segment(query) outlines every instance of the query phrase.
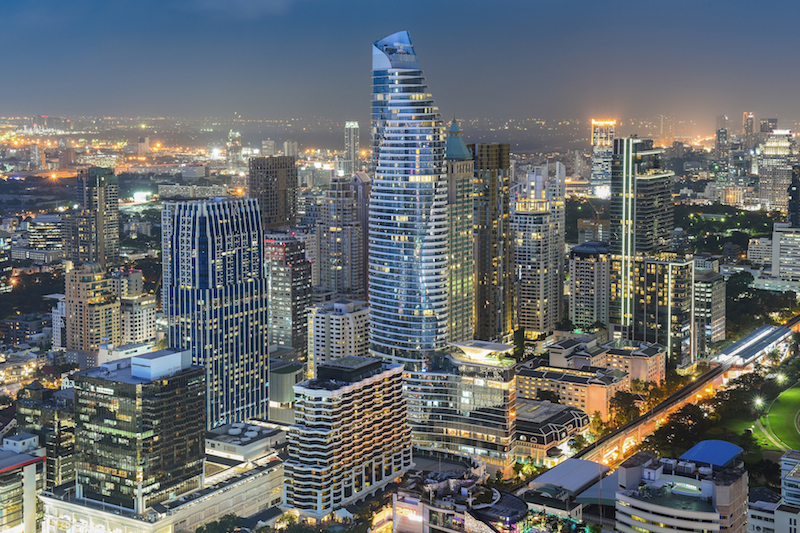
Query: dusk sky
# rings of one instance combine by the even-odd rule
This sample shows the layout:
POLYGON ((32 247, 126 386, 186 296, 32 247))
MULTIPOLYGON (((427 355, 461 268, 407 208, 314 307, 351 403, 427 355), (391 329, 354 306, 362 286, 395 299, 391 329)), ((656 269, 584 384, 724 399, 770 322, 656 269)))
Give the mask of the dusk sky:
POLYGON ((796 28, 800 7, 791 2, 661 1, 457 1, 203 0, 5 1, 1 7, 4 81, 0 85, 0 115, 54 115, 231 116, 235 111, 252 118, 324 117, 337 120, 369 121, 371 42, 403 28, 410 32, 432 92, 444 116, 488 118, 555 117, 587 118, 591 116, 650 117, 663 113, 713 126, 714 115, 728 112, 737 124, 744 109, 786 120, 799 118, 796 28))

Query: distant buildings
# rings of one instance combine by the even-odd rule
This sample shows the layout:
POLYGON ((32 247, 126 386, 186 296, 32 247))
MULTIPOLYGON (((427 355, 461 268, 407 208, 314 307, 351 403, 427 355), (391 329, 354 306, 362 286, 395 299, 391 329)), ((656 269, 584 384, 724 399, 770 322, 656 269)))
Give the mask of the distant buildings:
POLYGON ((352 503, 375 494, 411 468, 411 436, 406 418, 405 401, 402 390, 402 365, 383 363, 374 359, 349 356, 318 366, 316 379, 303 382, 294 387, 296 395, 295 412, 296 422, 288 432, 288 458, 285 463, 285 504, 303 515, 319 520, 352 503))
POLYGON ((237 170, 244 165, 242 142, 240 133, 232 130, 230 130, 227 143, 227 158, 228 170, 237 170))
POLYGON ((63 235, 64 241, 63 246, 65 259, 78 263, 87 262, 96 262, 106 269, 119 264, 119 190, 118 179, 111 169, 92 167, 80 171, 78 178, 78 209, 67 212, 64 216, 63 235))
POLYGON ((163 281, 162 306, 168 322, 170 347, 192 351, 193 363, 204 368, 207 388, 206 407, 208 428, 268 415, 267 385, 268 381, 267 321, 268 287, 265 272, 264 239, 258 205, 254 199, 216 199, 165 203, 162 213, 162 253, 163 281))
POLYGON ((257 200, 261 215, 262 224, 264 231, 275 230, 292 226, 296 223, 297 213, 297 197, 298 179, 294 156, 286 155, 270 157, 255 157, 249 159, 248 190, 249 197, 257 200))
POLYGON ((791 130, 775 130, 768 134, 765 141, 760 146, 757 152, 759 197, 761 202, 761 208, 769 210, 787 210, 788 196, 787 191, 792 181, 792 168, 797 162, 797 149, 791 130))
MULTIPOLYGON (((598 120, 592 119, 591 123, 592 159, 591 179, 590 182, 594 195, 603 198, 610 197, 612 149, 615 133, 616 120, 598 120)), ((597 240, 603 240, 598 237, 597 240)))
POLYGON ((607 219, 578 219, 578 239, 577 244, 582 244, 588 242, 607 242, 610 237, 610 221, 607 219))
POLYGON ((346 166, 345 175, 349 177, 354 173, 360 171, 360 146, 359 123, 356 121, 347 121, 345 124, 344 137, 346 166))

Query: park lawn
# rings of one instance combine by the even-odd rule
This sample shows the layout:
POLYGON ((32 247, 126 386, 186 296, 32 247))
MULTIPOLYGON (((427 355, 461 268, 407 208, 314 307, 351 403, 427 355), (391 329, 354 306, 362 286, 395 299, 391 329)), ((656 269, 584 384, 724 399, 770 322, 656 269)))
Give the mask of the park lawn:
POLYGON ((771 405, 768 416, 771 430, 781 441, 791 449, 800 449, 800 435, 797 430, 796 425, 796 420, 800 411, 800 386, 797 386, 782 393, 771 405))
MULTIPOLYGON (((764 450, 773 450, 782 451, 777 449, 762 431, 756 425, 756 421, 746 418, 731 418, 721 421, 707 432, 705 437, 709 439, 717 439, 727 441, 734 441, 748 429, 751 431, 759 446, 764 450), (732 435, 733 439, 729 436, 732 435)), ((761 455, 759 451, 755 460, 759 460, 761 455)))

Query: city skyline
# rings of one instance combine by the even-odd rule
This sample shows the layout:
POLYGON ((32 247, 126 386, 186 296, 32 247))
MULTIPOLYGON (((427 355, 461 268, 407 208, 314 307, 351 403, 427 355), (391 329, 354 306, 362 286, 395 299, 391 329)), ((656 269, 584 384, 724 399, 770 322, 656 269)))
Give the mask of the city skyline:
POLYGON ((504 3, 487 10, 478 2, 443 2, 425 6, 427 20, 442 22, 436 30, 419 23, 421 4, 413 3, 399 13, 388 6, 352 2, 343 7, 307 0, 262 2, 205 0, 200 2, 144 2, 136 11, 89 1, 67 7, 51 2, 10 6, 4 16, 9 29, 1 38, 8 46, 26 40, 25 48, 7 58, 9 71, 26 73, 20 81, 4 86, 6 114, 129 114, 145 116, 245 116, 289 118, 317 116, 369 122, 361 88, 369 77, 362 43, 400 29, 408 29, 424 49, 437 51, 428 59, 432 92, 449 95, 441 115, 498 117, 543 116, 638 116, 655 101, 658 113, 692 117, 711 125, 716 114, 735 116, 743 110, 792 121, 794 112, 792 89, 796 81, 780 54, 773 53, 777 40, 788 32, 794 6, 762 6, 755 12, 742 2, 694 6, 688 11, 666 4, 637 9, 628 1, 609 6, 579 1, 568 7, 562 4, 504 3), (729 55, 716 53, 722 42, 736 46, 736 27, 757 27, 761 21, 771 29, 729 55), (634 44, 647 50, 649 63, 611 61, 634 52, 634 44), (32 68, 34 58, 48 58, 48 69, 32 68), (26 39, 31 25, 39 30, 38 39, 26 39), (474 38, 483 31, 492 38, 474 38), (324 51, 334 46, 336 55, 324 51))

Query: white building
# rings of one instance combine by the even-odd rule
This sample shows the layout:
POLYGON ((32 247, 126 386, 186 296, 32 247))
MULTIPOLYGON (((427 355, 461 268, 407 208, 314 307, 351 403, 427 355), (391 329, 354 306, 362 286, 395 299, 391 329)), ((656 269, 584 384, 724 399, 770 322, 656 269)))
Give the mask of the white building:
POLYGON ((800 228, 793 228, 787 223, 775 223, 773 228, 772 249, 772 276, 782 280, 796 282, 800 281, 800 228))
POLYGON ((747 256, 747 260, 756 265, 766 265, 771 264, 772 258, 772 240, 769 238, 751 238, 748 243, 747 256))
POLYGON ((312 307, 309 316, 309 352, 310 356, 309 371, 312 378, 315 374, 315 368, 320 364, 328 362, 350 355, 365 357, 369 355, 369 308, 367 302, 342 300, 329 304, 312 307))
POLYGON ((285 507, 305 516, 320 520, 339 509, 378 492, 411 468, 411 437, 402 389, 402 365, 381 362, 371 358, 346 357, 317 367, 317 378, 295 385, 296 402, 295 409, 296 424, 290 427, 287 437, 289 458, 285 463, 285 507))
POLYGON ((121 344, 144 343, 149 343, 155 340, 156 336, 156 299, 154 295, 144 294, 140 294, 137 296, 125 296, 120 299, 120 304, 122 337, 121 344))
POLYGON ((590 330, 594 324, 599 322, 608 327, 609 322, 609 294, 610 264, 609 260, 610 248, 606 243, 596 242, 586 242, 571 249, 569 261, 569 319, 575 327, 584 330, 590 330))

